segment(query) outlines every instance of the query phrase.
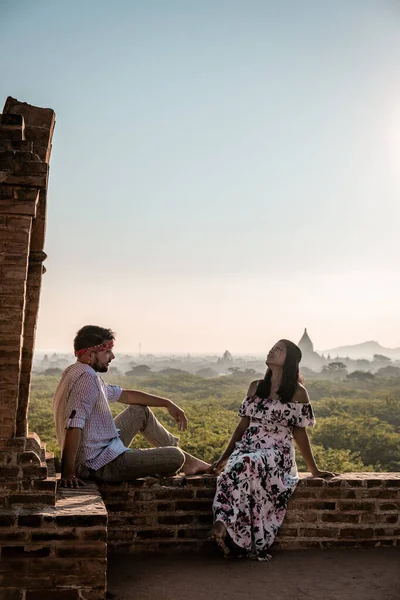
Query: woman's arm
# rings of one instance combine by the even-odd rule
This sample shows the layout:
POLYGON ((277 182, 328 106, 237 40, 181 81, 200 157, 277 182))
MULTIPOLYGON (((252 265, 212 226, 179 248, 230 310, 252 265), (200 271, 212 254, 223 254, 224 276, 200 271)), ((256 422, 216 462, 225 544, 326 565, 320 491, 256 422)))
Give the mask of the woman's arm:
MULTIPOLYGON (((308 468, 311 472, 313 476, 325 477, 326 476, 335 476, 335 473, 319 470, 316 464, 313 454, 309 438, 306 429, 303 427, 293 427, 293 437, 305 461, 308 468)), ((295 394, 293 398, 293 401, 303 404, 308 404, 310 401, 307 390, 303 385, 299 383, 295 394)))
POLYGON ((213 473, 219 474, 223 469, 229 457, 232 453, 236 444, 242 437, 244 433, 249 425, 250 419, 249 417, 242 417, 239 423, 234 431, 228 444, 225 450, 221 456, 218 460, 214 462, 208 470, 208 472, 213 473))
POLYGON ((305 461, 308 468, 311 472, 313 476, 325 477, 326 476, 334 476, 335 474, 331 472, 327 471, 322 471, 318 468, 314 458, 309 438, 306 429, 303 427, 293 427, 293 437, 305 461))

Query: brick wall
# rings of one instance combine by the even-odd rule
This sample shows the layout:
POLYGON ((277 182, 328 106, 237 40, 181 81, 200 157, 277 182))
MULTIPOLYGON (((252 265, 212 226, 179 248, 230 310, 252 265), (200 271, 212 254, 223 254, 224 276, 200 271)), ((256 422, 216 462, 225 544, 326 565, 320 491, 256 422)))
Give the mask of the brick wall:
MULTIPOLYGON (((332 480, 314 479, 303 476, 289 504, 284 524, 276 541, 277 546, 291 549, 338 546, 391 546, 400 544, 400 474, 357 473, 340 476, 332 480)), ((128 553, 162 551, 197 551, 202 549, 212 524, 211 506, 215 490, 215 477, 176 477, 162 480, 150 478, 139 480, 135 483, 112 485, 100 484, 100 490, 109 515, 108 538, 108 551, 114 553, 128 553)))
POLYGON ((60 492, 55 507, 32 509, 14 507, 13 511, 0 511, 0 596, 2 600, 104 600, 106 587, 106 561, 107 513, 95 484, 88 484, 78 491, 64 490, 60 492))

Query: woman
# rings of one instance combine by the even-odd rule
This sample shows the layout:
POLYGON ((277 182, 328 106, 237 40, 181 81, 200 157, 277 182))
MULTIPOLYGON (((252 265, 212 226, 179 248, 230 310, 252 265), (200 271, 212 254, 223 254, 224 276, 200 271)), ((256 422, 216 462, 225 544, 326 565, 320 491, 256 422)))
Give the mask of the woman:
POLYGON ((210 468, 208 472, 219 474, 213 507, 214 526, 211 534, 226 555, 244 555, 261 560, 270 560, 268 552, 284 519, 287 503, 294 490, 299 479, 295 459, 294 438, 312 475, 322 477, 335 475, 333 473, 319 470, 315 462, 305 427, 314 426, 315 420, 307 391, 299 381, 299 364, 301 360, 301 351, 295 344, 287 340, 280 340, 269 352, 266 362, 268 368, 264 380, 254 382, 250 385, 248 393, 239 410, 240 421, 224 453, 210 468))

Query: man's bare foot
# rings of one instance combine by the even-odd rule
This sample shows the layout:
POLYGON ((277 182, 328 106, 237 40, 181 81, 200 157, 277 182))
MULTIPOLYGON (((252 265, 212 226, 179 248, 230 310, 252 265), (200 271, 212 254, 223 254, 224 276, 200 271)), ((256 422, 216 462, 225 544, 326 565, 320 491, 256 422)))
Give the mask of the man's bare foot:
POLYGON ((183 472, 187 475, 194 475, 204 473, 210 468, 210 464, 195 457, 191 455, 184 451, 185 458, 185 462, 182 468, 183 472))

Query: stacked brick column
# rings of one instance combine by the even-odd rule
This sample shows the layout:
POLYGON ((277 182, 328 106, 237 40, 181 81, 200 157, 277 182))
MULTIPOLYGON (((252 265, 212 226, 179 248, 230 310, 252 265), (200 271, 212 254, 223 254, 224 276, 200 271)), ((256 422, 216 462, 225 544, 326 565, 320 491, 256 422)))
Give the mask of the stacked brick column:
POLYGON ((8 97, 0 119, 0 351, 1 355, 0 370, 0 506, 7 507, 24 504, 55 504, 55 481, 42 482, 39 487, 35 482, 46 479, 48 474, 44 448, 35 434, 28 434, 27 418, 32 360, 44 257, 45 212, 48 175, 48 168, 55 118, 53 110, 34 107, 8 97))
POLYGON ((37 435, 29 432, 27 419, 33 351, 43 268, 47 185, 51 142, 55 119, 53 110, 39 108, 8 98, 0 119, 0 415, 0 598, 10 600, 104 600, 106 585, 106 559, 107 513, 95 485, 87 485, 80 491, 63 491, 56 496, 56 479, 53 465, 37 435))

